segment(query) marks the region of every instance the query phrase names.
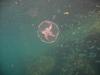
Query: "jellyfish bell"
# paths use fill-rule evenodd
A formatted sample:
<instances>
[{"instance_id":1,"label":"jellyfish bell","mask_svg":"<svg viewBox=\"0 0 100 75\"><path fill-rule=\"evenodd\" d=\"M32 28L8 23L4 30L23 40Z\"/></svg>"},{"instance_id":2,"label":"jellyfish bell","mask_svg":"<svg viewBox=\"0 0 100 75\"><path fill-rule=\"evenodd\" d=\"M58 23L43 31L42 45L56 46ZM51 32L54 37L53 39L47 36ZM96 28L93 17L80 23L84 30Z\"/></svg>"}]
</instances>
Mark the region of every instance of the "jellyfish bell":
<instances>
[{"instance_id":1,"label":"jellyfish bell","mask_svg":"<svg viewBox=\"0 0 100 75\"><path fill-rule=\"evenodd\" d=\"M51 43L55 42L58 36L60 31L58 25L57 27L57 23L56 25L55 23L51 21L46 20L44 21L43 22L39 24L37 32L38 36L41 40L43 42L47 43Z\"/></svg>"}]
</instances>

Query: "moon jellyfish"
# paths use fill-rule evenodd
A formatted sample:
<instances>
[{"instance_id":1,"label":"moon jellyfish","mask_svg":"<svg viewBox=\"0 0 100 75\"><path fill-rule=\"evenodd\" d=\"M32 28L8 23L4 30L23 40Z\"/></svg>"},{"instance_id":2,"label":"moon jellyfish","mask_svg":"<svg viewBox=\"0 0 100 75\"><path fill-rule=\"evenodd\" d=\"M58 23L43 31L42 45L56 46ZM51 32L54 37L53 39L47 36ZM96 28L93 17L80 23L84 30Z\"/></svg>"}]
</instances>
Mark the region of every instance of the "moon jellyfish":
<instances>
[{"instance_id":1,"label":"moon jellyfish","mask_svg":"<svg viewBox=\"0 0 100 75\"><path fill-rule=\"evenodd\" d=\"M56 25L55 23L51 21L46 20L44 21L43 22L39 24L37 32L38 36L41 40L43 42L47 43L51 43L55 42L58 36L60 31L58 25L57 27L57 23Z\"/></svg>"}]
</instances>

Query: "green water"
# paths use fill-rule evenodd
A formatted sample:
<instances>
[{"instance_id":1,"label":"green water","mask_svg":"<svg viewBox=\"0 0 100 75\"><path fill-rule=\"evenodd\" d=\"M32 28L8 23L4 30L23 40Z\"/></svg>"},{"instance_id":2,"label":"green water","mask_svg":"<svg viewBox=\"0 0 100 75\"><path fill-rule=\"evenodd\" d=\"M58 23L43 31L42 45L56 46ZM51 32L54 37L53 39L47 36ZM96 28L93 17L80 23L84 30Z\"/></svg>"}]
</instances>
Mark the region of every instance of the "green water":
<instances>
[{"instance_id":1,"label":"green water","mask_svg":"<svg viewBox=\"0 0 100 75\"><path fill-rule=\"evenodd\" d=\"M95 59L94 58L98 56L97 52L96 51L100 49L99 47L99 43L97 43L97 41L91 40L87 40L85 39L89 32L89 31L96 22L98 22L97 25L98 25L100 21L95 14L98 14L98 8L94 6L99 5L99 3L95 1L94 0L94 4L90 1L80 1L76 0L76 1L71 0L66 1L66 0L21 0L18 1L14 0L10 0L8 1L1 1L0 6L0 75L39 75L67 75L65 74L72 75L78 73L78 71L84 74L83 72L87 73L87 75L93 73L93 75L98 74L94 70L89 63L90 61L98 63L100 61ZM49 44L42 42L38 36L37 35L38 25L45 20L49 20L57 24L60 30L60 33L57 39L54 43ZM88 72L84 70L86 67L89 68L89 72ZM64 12L69 12L69 14L64 15ZM76 65L78 65L78 68L76 68ZM85 58L89 58L89 62L88 59L85 59ZM96 42L96 43L94 46L94 42ZM93 43L91 45L90 41L91 42ZM99 28L98 31L99 33ZM99 39L94 39L97 40ZM85 45L83 44L86 43Z\"/></svg>"}]
</instances>

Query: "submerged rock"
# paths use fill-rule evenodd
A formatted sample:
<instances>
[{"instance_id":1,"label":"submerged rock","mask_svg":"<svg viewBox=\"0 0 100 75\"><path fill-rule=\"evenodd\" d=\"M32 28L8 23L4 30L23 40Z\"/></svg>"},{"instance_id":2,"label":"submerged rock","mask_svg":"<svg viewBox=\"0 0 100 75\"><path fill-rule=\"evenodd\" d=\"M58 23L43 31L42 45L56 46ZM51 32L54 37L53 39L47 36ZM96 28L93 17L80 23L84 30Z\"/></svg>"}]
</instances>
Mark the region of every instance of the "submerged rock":
<instances>
[{"instance_id":1,"label":"submerged rock","mask_svg":"<svg viewBox=\"0 0 100 75\"><path fill-rule=\"evenodd\" d=\"M55 65L55 60L51 57L41 56L43 57L40 57L37 61L33 62L32 63L28 65L27 70L27 74L25 75L46 75L50 73L50 71L51 73Z\"/></svg>"}]
</instances>

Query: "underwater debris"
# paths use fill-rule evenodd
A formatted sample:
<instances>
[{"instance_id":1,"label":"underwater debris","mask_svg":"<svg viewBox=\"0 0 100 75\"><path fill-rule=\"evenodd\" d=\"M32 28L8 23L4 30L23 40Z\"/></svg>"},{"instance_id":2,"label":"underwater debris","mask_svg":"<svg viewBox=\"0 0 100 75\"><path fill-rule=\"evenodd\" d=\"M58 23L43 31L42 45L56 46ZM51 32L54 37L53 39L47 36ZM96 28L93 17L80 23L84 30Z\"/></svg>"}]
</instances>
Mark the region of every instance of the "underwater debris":
<instances>
[{"instance_id":1,"label":"underwater debris","mask_svg":"<svg viewBox=\"0 0 100 75\"><path fill-rule=\"evenodd\" d=\"M89 53L91 54L88 56L91 60L95 58L97 54L93 53Z\"/></svg>"},{"instance_id":2,"label":"underwater debris","mask_svg":"<svg viewBox=\"0 0 100 75\"><path fill-rule=\"evenodd\" d=\"M91 46L93 47L89 47L89 49L92 49L96 46Z\"/></svg>"},{"instance_id":3,"label":"underwater debris","mask_svg":"<svg viewBox=\"0 0 100 75\"><path fill-rule=\"evenodd\" d=\"M65 12L62 14L67 15L69 14L69 12Z\"/></svg>"},{"instance_id":4,"label":"underwater debris","mask_svg":"<svg viewBox=\"0 0 100 75\"><path fill-rule=\"evenodd\" d=\"M74 48L78 51L82 51L80 49L76 48Z\"/></svg>"},{"instance_id":5,"label":"underwater debris","mask_svg":"<svg viewBox=\"0 0 100 75\"><path fill-rule=\"evenodd\" d=\"M82 51L85 52L87 52L87 50Z\"/></svg>"},{"instance_id":6,"label":"underwater debris","mask_svg":"<svg viewBox=\"0 0 100 75\"><path fill-rule=\"evenodd\" d=\"M83 67L85 65L83 64L79 64L79 66Z\"/></svg>"},{"instance_id":7,"label":"underwater debris","mask_svg":"<svg viewBox=\"0 0 100 75\"><path fill-rule=\"evenodd\" d=\"M79 54L80 59L81 58L87 55L85 54Z\"/></svg>"},{"instance_id":8,"label":"underwater debris","mask_svg":"<svg viewBox=\"0 0 100 75\"><path fill-rule=\"evenodd\" d=\"M97 48L99 51L100 49L99 47L98 47Z\"/></svg>"},{"instance_id":9,"label":"underwater debris","mask_svg":"<svg viewBox=\"0 0 100 75\"><path fill-rule=\"evenodd\" d=\"M100 63L100 60L96 60L98 61L95 61L95 63Z\"/></svg>"}]
</instances>

